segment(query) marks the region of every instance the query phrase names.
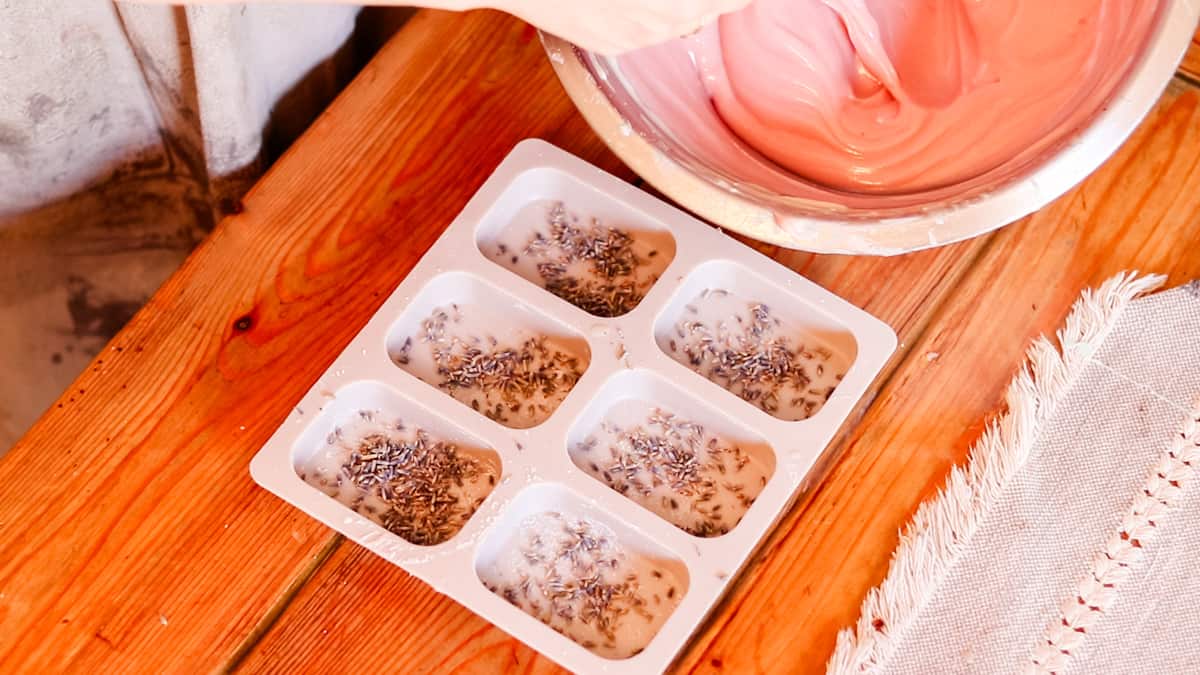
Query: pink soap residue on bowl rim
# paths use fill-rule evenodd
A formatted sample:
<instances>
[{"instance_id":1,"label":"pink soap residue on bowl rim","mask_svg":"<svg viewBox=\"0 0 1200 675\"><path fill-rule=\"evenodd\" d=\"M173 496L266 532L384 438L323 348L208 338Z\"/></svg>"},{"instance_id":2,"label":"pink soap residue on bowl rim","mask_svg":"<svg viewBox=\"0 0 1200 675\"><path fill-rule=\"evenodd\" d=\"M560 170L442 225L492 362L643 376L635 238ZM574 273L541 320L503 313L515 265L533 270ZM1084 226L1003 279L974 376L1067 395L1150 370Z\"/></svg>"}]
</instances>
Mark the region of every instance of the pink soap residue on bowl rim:
<instances>
[{"instance_id":1,"label":"pink soap residue on bowl rim","mask_svg":"<svg viewBox=\"0 0 1200 675\"><path fill-rule=\"evenodd\" d=\"M622 59L588 53L554 36L542 34L542 40L563 86L592 127L621 159L649 183L687 209L719 226L778 246L825 253L891 255L942 245L986 233L1028 215L1068 191L1113 154L1152 108L1174 74L1200 19L1200 5L1188 0L1163 0L1147 39L1104 106L1086 124L1064 135L1056 144L1020 154L995 169L961 183L918 192L880 195L842 192L817 185L782 168L748 147L719 120L695 66L678 51L662 50L663 60L655 64L675 105L676 123L663 124L660 99L651 105L622 67ZM680 100L695 118L679 125Z\"/></svg>"}]
</instances>

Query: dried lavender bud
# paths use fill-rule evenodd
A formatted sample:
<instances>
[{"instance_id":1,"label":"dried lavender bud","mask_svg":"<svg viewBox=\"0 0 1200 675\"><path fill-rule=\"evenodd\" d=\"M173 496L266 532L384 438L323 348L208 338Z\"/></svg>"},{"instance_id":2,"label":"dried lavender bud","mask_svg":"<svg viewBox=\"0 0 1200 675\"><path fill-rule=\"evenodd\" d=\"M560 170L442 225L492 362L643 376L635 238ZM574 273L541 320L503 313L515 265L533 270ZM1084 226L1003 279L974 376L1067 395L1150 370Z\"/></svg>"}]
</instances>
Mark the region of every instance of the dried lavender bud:
<instances>
[{"instance_id":1,"label":"dried lavender bud","mask_svg":"<svg viewBox=\"0 0 1200 675\"><path fill-rule=\"evenodd\" d=\"M665 578L650 559L626 551L608 529L587 519L566 517L556 512L547 512L528 518L522 523L519 538L504 560L482 575L488 588L556 631L603 656L625 658L639 652L676 604L671 592L672 601L651 611L649 598L667 596L668 588L675 589L674 580Z\"/></svg>"},{"instance_id":2,"label":"dried lavender bud","mask_svg":"<svg viewBox=\"0 0 1200 675\"><path fill-rule=\"evenodd\" d=\"M671 355L765 412L790 419L805 419L815 414L831 395L836 385L813 388L815 382L840 381L841 373L832 373L834 353L822 346L808 348L783 332L781 322L765 303L751 302L746 305L749 315L733 314L735 329L724 319L706 322L689 318L676 322L675 333L680 341L670 340ZM723 298L729 293L721 290L708 290L701 297Z\"/></svg>"},{"instance_id":3,"label":"dried lavender bud","mask_svg":"<svg viewBox=\"0 0 1200 675\"><path fill-rule=\"evenodd\" d=\"M723 442L700 425L655 407L641 423L623 427L608 421L601 423L599 431L571 448L572 457L577 465L616 491L627 496L693 535L707 537L722 534L732 528L751 504L761 488L758 481L763 472L738 445ZM722 503L738 507L723 512Z\"/></svg>"},{"instance_id":4,"label":"dried lavender bud","mask_svg":"<svg viewBox=\"0 0 1200 675\"><path fill-rule=\"evenodd\" d=\"M635 308L658 277L651 275L639 280L637 272L647 262L634 253L634 239L624 230L606 226L594 218L589 226L575 225L576 218L567 213L560 201L550 208L547 215L548 234L536 233L525 246L524 253L539 259L536 269L543 285L550 292L592 314L603 317L621 316Z\"/></svg>"},{"instance_id":5,"label":"dried lavender bud","mask_svg":"<svg viewBox=\"0 0 1200 675\"><path fill-rule=\"evenodd\" d=\"M518 416L524 405L529 407L528 417L536 421L542 415L547 415L570 390L582 375L584 367L579 358L559 349L545 336L528 337L515 346L502 344L494 335L478 336L468 339L452 334L448 327L448 323L461 321L461 313L438 308L422 322L419 339L430 346L437 378L434 384L488 417L505 424L520 422ZM541 400L549 401L551 405L540 404Z\"/></svg>"},{"instance_id":6,"label":"dried lavender bud","mask_svg":"<svg viewBox=\"0 0 1200 675\"><path fill-rule=\"evenodd\" d=\"M360 411L357 424L369 426L367 432L347 433L339 427L329 436L323 462L336 455L337 475L332 479L319 469L302 472L301 477L311 484L324 488L341 501L410 542L421 545L434 545L446 541L457 533L476 510L490 488L480 487L483 483L495 485L495 468L469 454L461 452L455 444L433 439L424 430L415 429L405 436L400 421L394 421L388 426L377 424L375 411Z\"/></svg>"}]
</instances>

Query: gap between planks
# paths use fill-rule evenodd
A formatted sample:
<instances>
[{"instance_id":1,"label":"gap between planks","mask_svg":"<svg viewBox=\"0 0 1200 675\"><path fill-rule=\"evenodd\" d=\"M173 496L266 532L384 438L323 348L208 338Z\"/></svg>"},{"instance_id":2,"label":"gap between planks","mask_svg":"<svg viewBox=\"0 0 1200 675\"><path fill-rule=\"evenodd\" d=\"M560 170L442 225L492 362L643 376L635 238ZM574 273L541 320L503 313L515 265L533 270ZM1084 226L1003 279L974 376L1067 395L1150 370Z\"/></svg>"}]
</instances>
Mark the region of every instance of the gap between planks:
<instances>
[{"instance_id":1,"label":"gap between planks","mask_svg":"<svg viewBox=\"0 0 1200 675\"><path fill-rule=\"evenodd\" d=\"M343 535L335 533L331 538L313 557L310 563L302 569L280 595L278 601L267 609L261 620L257 622L241 643L237 645L226 663L221 666L217 672L234 672L288 607L293 599L345 540Z\"/></svg>"}]
</instances>

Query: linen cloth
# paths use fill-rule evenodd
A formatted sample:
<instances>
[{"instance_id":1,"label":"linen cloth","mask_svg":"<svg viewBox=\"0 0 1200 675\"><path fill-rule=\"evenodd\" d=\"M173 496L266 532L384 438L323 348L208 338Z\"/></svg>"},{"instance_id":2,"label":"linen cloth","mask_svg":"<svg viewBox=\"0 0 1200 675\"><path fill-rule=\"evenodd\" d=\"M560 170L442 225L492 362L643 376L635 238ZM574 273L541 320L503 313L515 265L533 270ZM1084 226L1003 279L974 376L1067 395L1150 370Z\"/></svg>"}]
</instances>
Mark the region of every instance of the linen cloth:
<instances>
[{"instance_id":1,"label":"linen cloth","mask_svg":"<svg viewBox=\"0 0 1200 675\"><path fill-rule=\"evenodd\" d=\"M1032 388L1016 387L1039 408L1015 412L1038 418L1024 454L1010 447L1021 434L1009 434L1006 443L982 443L974 450L973 463L986 453L1003 466L996 474L1005 477L960 503L978 511L974 527L963 526L967 515L934 503L905 536L895 558L904 558L908 540L939 531L952 542L940 545L939 555L914 566L895 563L882 588L905 587L902 592L870 599L856 632L841 635L829 672L915 673L1200 673L1200 642L1194 638L1200 621L1200 486L1193 485L1194 464L1200 465L1196 404L1200 389L1200 285L1194 284L1117 304L1107 319L1080 317L1080 307L1071 320L1093 324L1066 348L1064 368L1041 373L1037 357L1032 365ZM965 492L953 482L946 492ZM1173 498L1157 499L1165 489Z\"/></svg>"}]
</instances>

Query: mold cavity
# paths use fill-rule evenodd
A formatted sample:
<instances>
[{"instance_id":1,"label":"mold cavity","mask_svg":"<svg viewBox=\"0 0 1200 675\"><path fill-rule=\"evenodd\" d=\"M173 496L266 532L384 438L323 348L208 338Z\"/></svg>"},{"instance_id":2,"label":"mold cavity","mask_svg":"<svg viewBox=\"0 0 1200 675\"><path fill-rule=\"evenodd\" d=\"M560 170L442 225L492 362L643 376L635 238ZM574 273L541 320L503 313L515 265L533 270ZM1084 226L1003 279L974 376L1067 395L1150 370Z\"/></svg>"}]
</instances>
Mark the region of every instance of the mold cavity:
<instances>
[{"instance_id":1,"label":"mold cavity","mask_svg":"<svg viewBox=\"0 0 1200 675\"><path fill-rule=\"evenodd\" d=\"M486 257L589 313L601 317L617 317L634 310L673 259L676 247L669 231L636 212L557 171L540 169L523 173L506 192L479 231L478 246Z\"/></svg>"},{"instance_id":2,"label":"mold cavity","mask_svg":"<svg viewBox=\"0 0 1200 675\"><path fill-rule=\"evenodd\" d=\"M456 536L497 483L501 467L498 454L387 387L374 382L358 382L341 389L330 404L298 440L293 457L294 469L302 480L411 543L426 546L440 544Z\"/></svg>"},{"instance_id":3,"label":"mold cavity","mask_svg":"<svg viewBox=\"0 0 1200 675\"><path fill-rule=\"evenodd\" d=\"M691 535L706 537L720 536L735 528L774 473L775 457L765 441L646 371L627 371L609 380L569 435L569 455L578 468Z\"/></svg>"},{"instance_id":4,"label":"mold cavity","mask_svg":"<svg viewBox=\"0 0 1200 675\"><path fill-rule=\"evenodd\" d=\"M638 655L650 642L687 592L688 577L685 565L677 558L605 514L598 513L561 486L541 483L520 493L479 551L475 569L485 587L534 618L600 656L614 660Z\"/></svg>"},{"instance_id":5,"label":"mold cavity","mask_svg":"<svg viewBox=\"0 0 1200 675\"><path fill-rule=\"evenodd\" d=\"M852 333L816 307L729 261L716 261L699 266L688 278L655 326L655 341L667 355L766 412L785 421L804 420L818 413L857 356L857 346Z\"/></svg>"},{"instance_id":6,"label":"mold cavity","mask_svg":"<svg viewBox=\"0 0 1200 675\"><path fill-rule=\"evenodd\" d=\"M483 285L477 278L463 273L447 273L435 279L424 288L391 331L388 340L388 354L398 366L487 417L512 428L531 428L548 418L569 393L588 366L591 354L584 337L528 308L509 295Z\"/></svg>"}]
</instances>

